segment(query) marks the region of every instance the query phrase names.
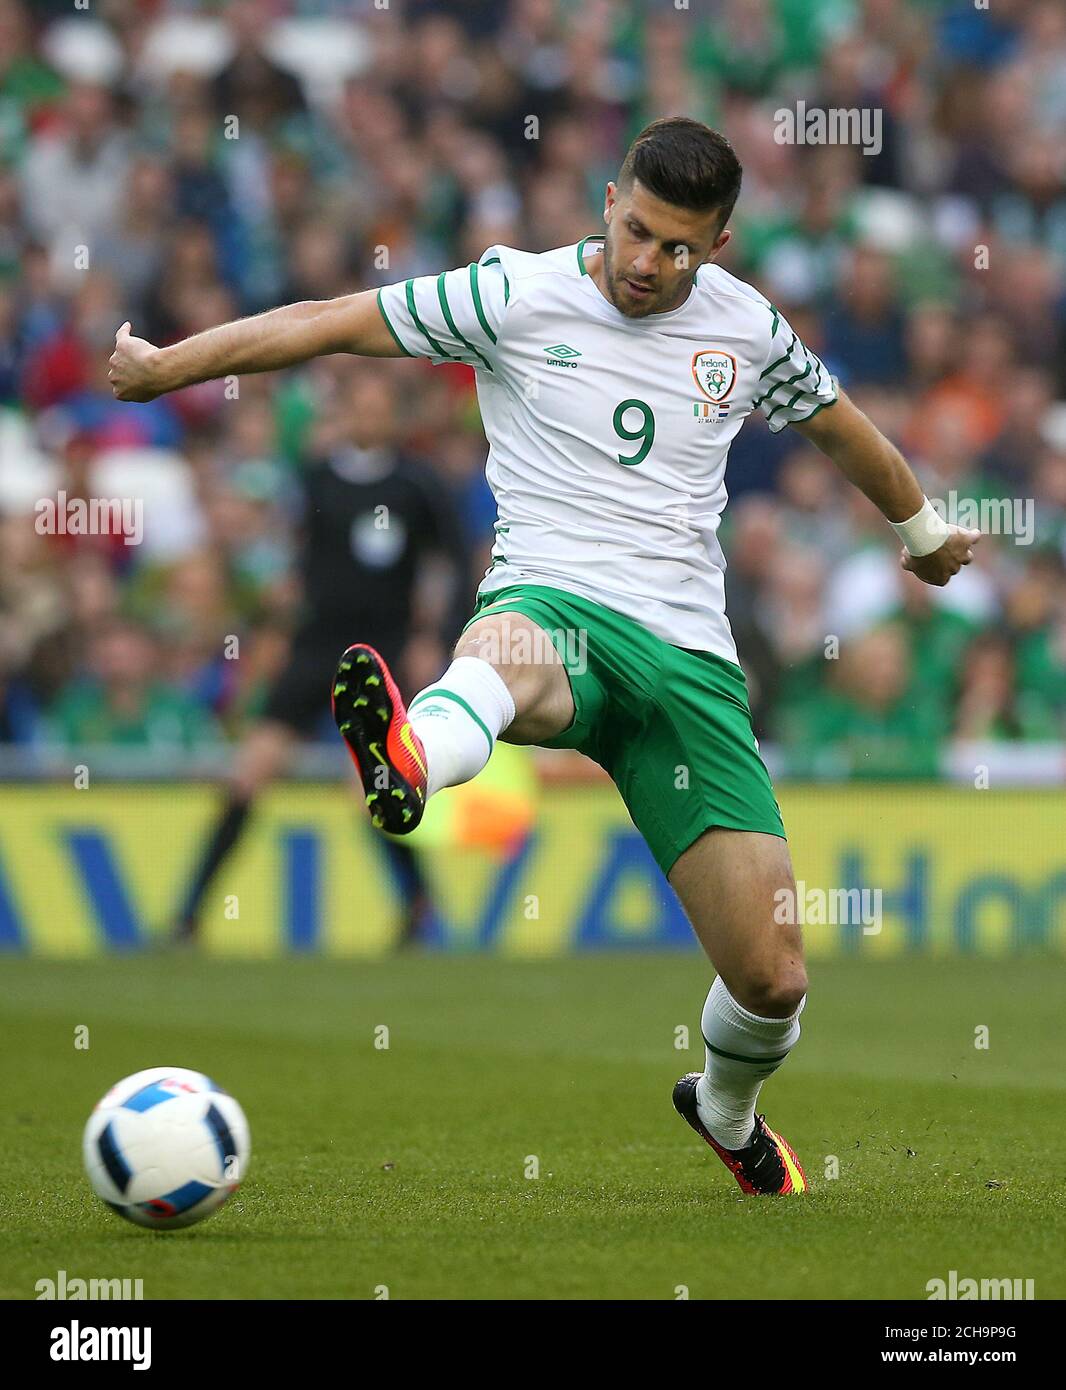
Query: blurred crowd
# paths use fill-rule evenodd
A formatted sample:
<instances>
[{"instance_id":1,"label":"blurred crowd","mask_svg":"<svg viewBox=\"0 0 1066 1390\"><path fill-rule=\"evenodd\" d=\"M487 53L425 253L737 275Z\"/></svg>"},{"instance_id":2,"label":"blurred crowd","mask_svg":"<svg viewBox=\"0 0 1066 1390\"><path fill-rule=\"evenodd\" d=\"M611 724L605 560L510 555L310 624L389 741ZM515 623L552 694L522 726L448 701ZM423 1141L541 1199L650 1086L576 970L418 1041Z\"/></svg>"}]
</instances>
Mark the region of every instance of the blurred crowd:
<instances>
[{"instance_id":1,"label":"blurred crowd","mask_svg":"<svg viewBox=\"0 0 1066 1390\"><path fill-rule=\"evenodd\" d=\"M724 266L766 293L879 427L904 450L930 496L995 519L972 567L943 592L902 573L891 533L874 508L792 430L772 437L757 414L744 427L730 454L725 544L730 612L749 679L757 728L801 775L930 775L947 743L1066 740L1066 7L1058 0L998 0L989 8L928 0L590 0L97 0L84 12L64 0L0 0L0 744L191 746L235 735L258 708L299 608L300 469L329 438L331 413L357 377L382 365L328 359L282 375L204 384L144 406L112 400L106 362L119 323L159 344L284 301L325 298L467 263L496 241L537 252L602 229L602 195L633 135L659 115L691 114L728 134L746 170ZM452 492L467 535L470 598L487 563L495 513L482 476L485 450L469 368L390 360L395 447L426 462ZM776 111L809 107L877 109L882 122L877 149L778 142ZM143 539L42 524L40 498L142 498Z\"/></svg>"}]
</instances>

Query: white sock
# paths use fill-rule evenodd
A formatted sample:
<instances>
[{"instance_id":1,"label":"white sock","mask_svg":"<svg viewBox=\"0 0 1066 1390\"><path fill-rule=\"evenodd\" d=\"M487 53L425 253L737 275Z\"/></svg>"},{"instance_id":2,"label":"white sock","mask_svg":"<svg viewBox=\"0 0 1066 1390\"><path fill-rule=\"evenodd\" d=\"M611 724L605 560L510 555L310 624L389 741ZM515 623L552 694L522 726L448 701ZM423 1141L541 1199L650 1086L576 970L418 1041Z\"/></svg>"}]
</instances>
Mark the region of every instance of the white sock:
<instances>
[{"instance_id":1,"label":"white sock","mask_svg":"<svg viewBox=\"0 0 1066 1390\"><path fill-rule=\"evenodd\" d=\"M488 763L495 741L515 718L515 703L503 679L490 663L477 657L457 657L442 677L416 695L408 708L409 722L425 747L428 772L427 798L442 788L469 781Z\"/></svg>"},{"instance_id":2,"label":"white sock","mask_svg":"<svg viewBox=\"0 0 1066 1390\"><path fill-rule=\"evenodd\" d=\"M733 1150L744 1147L752 1137L756 1101L763 1082L781 1065L800 1036L799 1016L806 1002L806 994L792 1016L782 1019L760 1017L746 1011L730 994L720 977L716 977L706 999L701 1024L706 1050L706 1067L696 1087L697 1107L700 1120L719 1144Z\"/></svg>"}]
</instances>

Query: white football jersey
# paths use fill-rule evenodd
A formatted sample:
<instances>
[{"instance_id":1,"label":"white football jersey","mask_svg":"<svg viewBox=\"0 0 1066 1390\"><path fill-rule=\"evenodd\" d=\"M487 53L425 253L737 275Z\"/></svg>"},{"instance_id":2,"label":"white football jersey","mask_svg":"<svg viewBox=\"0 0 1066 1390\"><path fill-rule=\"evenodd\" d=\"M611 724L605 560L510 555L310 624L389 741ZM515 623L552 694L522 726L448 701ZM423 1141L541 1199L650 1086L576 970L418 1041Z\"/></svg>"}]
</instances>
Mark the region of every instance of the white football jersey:
<instances>
[{"instance_id":1,"label":"white football jersey","mask_svg":"<svg viewBox=\"0 0 1066 1390\"><path fill-rule=\"evenodd\" d=\"M837 398L836 382L765 297L715 264L701 266L688 299L674 310L631 320L608 302L588 273L586 258L602 252L602 235L538 255L495 245L474 265L392 285L379 290L378 303L399 347L408 355L468 363L476 369L478 398L489 449L486 474L499 509L492 563L478 590L483 596L520 581L550 585L598 602L631 618L674 645L738 661L723 601L725 560L716 535L727 498L724 476L729 445L753 407L763 410L772 432L810 417Z\"/></svg>"}]
</instances>

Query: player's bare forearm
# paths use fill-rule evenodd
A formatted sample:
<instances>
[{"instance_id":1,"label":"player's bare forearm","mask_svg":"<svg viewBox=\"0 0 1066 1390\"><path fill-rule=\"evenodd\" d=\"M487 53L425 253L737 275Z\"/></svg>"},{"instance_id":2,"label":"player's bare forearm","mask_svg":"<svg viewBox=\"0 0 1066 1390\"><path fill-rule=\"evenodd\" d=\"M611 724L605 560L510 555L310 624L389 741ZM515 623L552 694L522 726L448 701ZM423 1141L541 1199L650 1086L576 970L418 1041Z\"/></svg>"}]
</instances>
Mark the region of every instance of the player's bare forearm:
<instances>
[{"instance_id":1,"label":"player's bare forearm","mask_svg":"<svg viewBox=\"0 0 1066 1390\"><path fill-rule=\"evenodd\" d=\"M972 559L972 547L980 533L943 525L927 506L924 492L902 454L841 390L837 401L808 420L792 426L832 460L846 478L862 491L891 523L904 523L919 518L924 510L943 534L933 537L934 549L909 541L914 550L926 549L928 553L916 554L904 548L900 564L926 582L940 587Z\"/></svg>"},{"instance_id":2,"label":"player's bare forearm","mask_svg":"<svg viewBox=\"0 0 1066 1390\"><path fill-rule=\"evenodd\" d=\"M899 450L876 427L862 411L841 391L835 404L822 409L809 421L798 423L792 426L829 457L849 481L861 489L890 522L902 522L915 515L923 505L924 492Z\"/></svg>"},{"instance_id":3,"label":"player's bare forearm","mask_svg":"<svg viewBox=\"0 0 1066 1390\"><path fill-rule=\"evenodd\" d=\"M329 300L299 302L213 328L163 349L132 335L128 322L119 329L108 375L117 399L142 402L189 385L229 375L265 372L292 366L321 355L345 351L367 356L398 356L401 352L382 318L373 290Z\"/></svg>"}]
</instances>

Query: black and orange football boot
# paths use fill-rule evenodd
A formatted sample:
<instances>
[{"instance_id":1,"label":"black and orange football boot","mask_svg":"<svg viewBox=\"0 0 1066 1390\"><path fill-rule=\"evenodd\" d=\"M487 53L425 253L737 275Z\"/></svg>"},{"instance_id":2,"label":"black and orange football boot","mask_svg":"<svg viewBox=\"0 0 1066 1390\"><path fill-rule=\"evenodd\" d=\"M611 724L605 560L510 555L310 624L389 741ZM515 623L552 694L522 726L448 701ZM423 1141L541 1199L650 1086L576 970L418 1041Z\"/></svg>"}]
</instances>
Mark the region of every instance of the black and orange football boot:
<instances>
[{"instance_id":1,"label":"black and orange football boot","mask_svg":"<svg viewBox=\"0 0 1066 1390\"><path fill-rule=\"evenodd\" d=\"M407 834L419 824L426 804L428 776L425 749L411 726L401 694L382 656L371 646L357 643L348 648L340 659L331 692L333 715L363 786L366 801L375 827L392 834Z\"/></svg>"},{"instance_id":2,"label":"black and orange football boot","mask_svg":"<svg viewBox=\"0 0 1066 1390\"><path fill-rule=\"evenodd\" d=\"M728 1150L714 1140L699 1118L696 1089L701 1073L690 1073L679 1079L673 1090L673 1103L676 1110L724 1162L736 1179L743 1192L753 1195L798 1195L808 1190L808 1182L803 1169L789 1144L768 1127L763 1116L756 1114L754 1132L746 1146L738 1150Z\"/></svg>"}]
</instances>

